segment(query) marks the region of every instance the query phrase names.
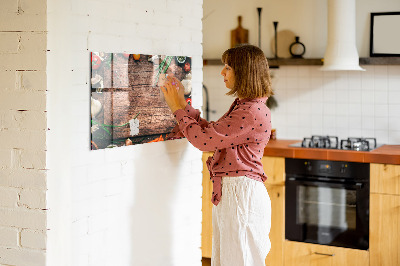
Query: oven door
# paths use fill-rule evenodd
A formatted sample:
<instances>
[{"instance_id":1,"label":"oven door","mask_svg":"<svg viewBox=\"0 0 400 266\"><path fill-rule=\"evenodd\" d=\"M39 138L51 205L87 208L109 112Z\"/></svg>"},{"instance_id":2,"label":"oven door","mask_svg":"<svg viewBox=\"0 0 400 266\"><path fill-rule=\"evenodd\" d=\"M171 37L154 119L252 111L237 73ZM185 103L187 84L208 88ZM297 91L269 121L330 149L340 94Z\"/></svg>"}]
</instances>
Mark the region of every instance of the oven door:
<instances>
[{"instance_id":1,"label":"oven door","mask_svg":"<svg viewBox=\"0 0 400 266\"><path fill-rule=\"evenodd\" d=\"M285 212L286 218L285 229L286 239L296 241L360 249L367 250L369 245L369 187L368 183L354 183L323 181L317 179L312 181L303 178L286 176L286 205Z\"/></svg>"}]
</instances>

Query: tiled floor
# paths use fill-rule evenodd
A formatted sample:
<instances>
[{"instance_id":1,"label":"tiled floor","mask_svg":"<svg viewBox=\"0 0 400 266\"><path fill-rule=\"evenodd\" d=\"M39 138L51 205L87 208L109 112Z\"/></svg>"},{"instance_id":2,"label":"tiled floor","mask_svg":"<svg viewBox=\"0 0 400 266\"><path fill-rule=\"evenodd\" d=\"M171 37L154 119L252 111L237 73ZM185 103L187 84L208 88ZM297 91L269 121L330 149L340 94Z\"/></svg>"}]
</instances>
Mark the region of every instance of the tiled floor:
<instances>
[{"instance_id":1,"label":"tiled floor","mask_svg":"<svg viewBox=\"0 0 400 266\"><path fill-rule=\"evenodd\" d=\"M211 266L211 259L209 258L204 258L203 256L202 261L202 266Z\"/></svg>"}]
</instances>

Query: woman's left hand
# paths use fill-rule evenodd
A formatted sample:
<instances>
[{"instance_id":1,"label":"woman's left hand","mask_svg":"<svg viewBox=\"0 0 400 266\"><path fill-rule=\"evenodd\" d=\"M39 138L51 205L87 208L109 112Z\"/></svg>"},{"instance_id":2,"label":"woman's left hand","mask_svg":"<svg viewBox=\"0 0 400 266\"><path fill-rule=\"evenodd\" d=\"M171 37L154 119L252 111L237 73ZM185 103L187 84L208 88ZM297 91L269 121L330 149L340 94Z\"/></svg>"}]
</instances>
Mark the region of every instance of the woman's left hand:
<instances>
[{"instance_id":1,"label":"woman's left hand","mask_svg":"<svg viewBox=\"0 0 400 266\"><path fill-rule=\"evenodd\" d=\"M172 113L179 109L183 109L187 106L182 106L181 102L182 104L181 98L185 96L183 96L183 92L179 93L181 89L177 80L177 79L172 78L170 77L169 76L161 89L164 95L164 97Z\"/></svg>"}]
</instances>

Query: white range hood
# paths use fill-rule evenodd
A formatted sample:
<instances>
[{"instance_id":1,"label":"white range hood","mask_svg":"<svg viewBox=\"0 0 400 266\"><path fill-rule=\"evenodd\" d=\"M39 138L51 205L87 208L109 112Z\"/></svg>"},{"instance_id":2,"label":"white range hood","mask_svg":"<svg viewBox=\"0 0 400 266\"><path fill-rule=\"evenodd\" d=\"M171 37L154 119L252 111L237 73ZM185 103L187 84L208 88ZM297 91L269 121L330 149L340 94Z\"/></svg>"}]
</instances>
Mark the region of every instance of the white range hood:
<instances>
[{"instance_id":1,"label":"white range hood","mask_svg":"<svg viewBox=\"0 0 400 266\"><path fill-rule=\"evenodd\" d=\"M366 71L359 66L359 57L356 46L356 21L355 17L356 13L355 6L356 8L355 0L328 0L328 41L323 64L320 70L327 71L354 70L361 71Z\"/></svg>"}]
</instances>

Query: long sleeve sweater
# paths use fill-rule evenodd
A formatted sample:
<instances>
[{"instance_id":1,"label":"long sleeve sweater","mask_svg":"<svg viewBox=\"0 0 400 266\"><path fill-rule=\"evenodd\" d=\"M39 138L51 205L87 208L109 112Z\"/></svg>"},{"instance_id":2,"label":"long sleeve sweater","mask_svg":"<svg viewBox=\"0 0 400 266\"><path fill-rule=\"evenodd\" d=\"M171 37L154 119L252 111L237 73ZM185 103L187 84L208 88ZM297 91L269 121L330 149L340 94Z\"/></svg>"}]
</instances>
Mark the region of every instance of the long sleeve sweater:
<instances>
[{"instance_id":1,"label":"long sleeve sweater","mask_svg":"<svg viewBox=\"0 0 400 266\"><path fill-rule=\"evenodd\" d=\"M192 145L202 151L214 151L214 155L207 160L207 166L210 173L210 178L213 183L212 203L217 206L220 201L222 195L221 181L224 176L245 176L263 182L265 181L267 177L264 172L261 162L263 155L264 149L270 139L271 121L270 111L265 103L267 98L263 98L235 100L228 111L217 122L209 122L200 117L200 111L195 109L188 104L185 109L179 109L173 113L179 123L170 136L174 137L185 136Z\"/></svg>"}]
</instances>

